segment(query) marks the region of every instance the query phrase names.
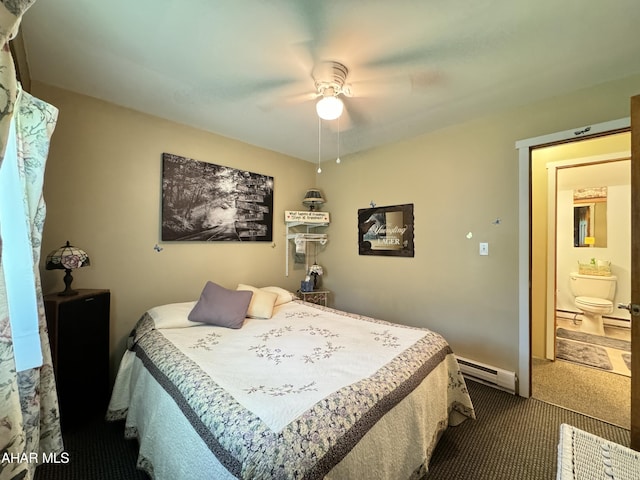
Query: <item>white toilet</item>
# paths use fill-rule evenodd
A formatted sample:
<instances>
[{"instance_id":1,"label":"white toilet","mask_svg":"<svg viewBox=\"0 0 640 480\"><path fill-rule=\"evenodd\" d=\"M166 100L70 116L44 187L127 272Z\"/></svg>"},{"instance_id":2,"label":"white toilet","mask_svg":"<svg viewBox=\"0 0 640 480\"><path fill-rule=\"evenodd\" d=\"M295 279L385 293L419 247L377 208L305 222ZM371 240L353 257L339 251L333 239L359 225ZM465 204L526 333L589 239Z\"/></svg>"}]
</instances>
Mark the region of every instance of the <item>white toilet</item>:
<instances>
[{"instance_id":1,"label":"white toilet","mask_svg":"<svg viewBox=\"0 0 640 480\"><path fill-rule=\"evenodd\" d=\"M602 315L612 313L613 311L613 304L616 288L617 277L611 276L582 275L577 273L570 273L570 282L571 290L575 298L575 306L583 312L583 319L581 327L581 331L599 335L604 335L604 331Z\"/></svg>"}]
</instances>

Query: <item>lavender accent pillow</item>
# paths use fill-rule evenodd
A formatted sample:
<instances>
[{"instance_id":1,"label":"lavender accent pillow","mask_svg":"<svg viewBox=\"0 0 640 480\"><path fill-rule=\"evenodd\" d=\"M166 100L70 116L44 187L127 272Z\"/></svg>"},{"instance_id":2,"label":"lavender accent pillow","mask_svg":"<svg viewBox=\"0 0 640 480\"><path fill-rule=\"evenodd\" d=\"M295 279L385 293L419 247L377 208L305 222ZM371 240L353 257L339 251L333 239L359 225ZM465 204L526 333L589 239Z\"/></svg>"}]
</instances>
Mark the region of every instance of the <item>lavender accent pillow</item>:
<instances>
[{"instance_id":1,"label":"lavender accent pillow","mask_svg":"<svg viewBox=\"0 0 640 480\"><path fill-rule=\"evenodd\" d=\"M246 317L247 312L253 293L250 291L239 291L227 289L210 281L208 281L204 288L198 301L187 317L189 321L200 322L235 329L241 328Z\"/></svg>"}]
</instances>

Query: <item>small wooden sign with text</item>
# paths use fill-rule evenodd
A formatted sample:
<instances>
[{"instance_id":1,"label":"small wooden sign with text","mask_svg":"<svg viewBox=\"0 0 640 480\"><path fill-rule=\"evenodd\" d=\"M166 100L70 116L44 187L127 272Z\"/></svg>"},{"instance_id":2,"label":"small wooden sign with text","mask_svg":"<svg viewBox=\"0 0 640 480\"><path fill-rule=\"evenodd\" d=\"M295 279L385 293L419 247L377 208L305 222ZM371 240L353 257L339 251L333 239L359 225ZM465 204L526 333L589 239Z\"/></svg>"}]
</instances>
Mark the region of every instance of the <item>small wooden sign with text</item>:
<instances>
[{"instance_id":1,"label":"small wooden sign with text","mask_svg":"<svg viewBox=\"0 0 640 480\"><path fill-rule=\"evenodd\" d=\"M329 223L329 212L311 211L285 211L285 222L292 222L315 223Z\"/></svg>"}]
</instances>

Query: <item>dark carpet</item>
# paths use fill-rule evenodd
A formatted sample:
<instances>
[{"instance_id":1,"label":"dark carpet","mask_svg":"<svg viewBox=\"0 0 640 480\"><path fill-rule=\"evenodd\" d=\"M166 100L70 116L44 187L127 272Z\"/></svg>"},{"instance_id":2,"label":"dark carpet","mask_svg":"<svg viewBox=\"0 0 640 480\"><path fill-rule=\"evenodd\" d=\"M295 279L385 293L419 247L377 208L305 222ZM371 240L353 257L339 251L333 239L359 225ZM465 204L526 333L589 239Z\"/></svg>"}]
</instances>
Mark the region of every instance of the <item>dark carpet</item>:
<instances>
[{"instance_id":1,"label":"dark carpet","mask_svg":"<svg viewBox=\"0 0 640 480\"><path fill-rule=\"evenodd\" d=\"M466 421L460 426L447 429L435 450L425 480L503 479L534 480L554 480L560 425L566 423L628 447L630 440L629 431L534 399L525 399L467 380L468 388L476 409L477 421ZM123 439L123 422L109 423L97 420L92 424L64 434L65 448L69 455L69 464L43 465L36 470L35 480L146 480L148 476L136 469L137 443Z\"/></svg>"},{"instance_id":2,"label":"dark carpet","mask_svg":"<svg viewBox=\"0 0 640 480\"><path fill-rule=\"evenodd\" d=\"M63 436L65 450L69 456L69 462L65 464L45 464L37 467L34 480L149 480L149 476L135 468L138 452L138 445L136 440L125 440L124 435L124 421L111 423L98 418L86 425L64 431Z\"/></svg>"},{"instance_id":3,"label":"dark carpet","mask_svg":"<svg viewBox=\"0 0 640 480\"><path fill-rule=\"evenodd\" d=\"M630 443L630 431L532 398L527 399L496 390L467 380L468 388L476 410L477 420L465 422L457 427L447 428L432 457L426 480L494 479L543 480L552 480L556 478L557 448L561 423L566 423L599 436L628 447Z\"/></svg>"}]
</instances>

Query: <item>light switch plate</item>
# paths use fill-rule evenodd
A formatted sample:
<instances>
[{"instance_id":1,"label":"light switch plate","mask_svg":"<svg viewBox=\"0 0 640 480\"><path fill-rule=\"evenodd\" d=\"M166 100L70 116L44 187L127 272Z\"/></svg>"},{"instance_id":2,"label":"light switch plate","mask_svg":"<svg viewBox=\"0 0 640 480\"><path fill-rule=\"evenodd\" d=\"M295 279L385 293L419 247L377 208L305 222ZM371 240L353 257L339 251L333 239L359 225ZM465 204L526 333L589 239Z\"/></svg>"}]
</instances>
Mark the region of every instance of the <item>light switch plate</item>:
<instances>
[{"instance_id":1,"label":"light switch plate","mask_svg":"<svg viewBox=\"0 0 640 480\"><path fill-rule=\"evenodd\" d=\"M479 245L479 254L482 256L488 256L489 254L489 248L488 243L484 242L481 242Z\"/></svg>"}]
</instances>

